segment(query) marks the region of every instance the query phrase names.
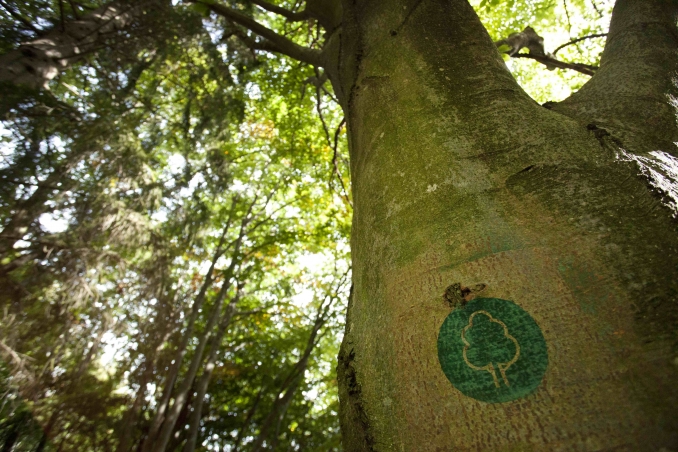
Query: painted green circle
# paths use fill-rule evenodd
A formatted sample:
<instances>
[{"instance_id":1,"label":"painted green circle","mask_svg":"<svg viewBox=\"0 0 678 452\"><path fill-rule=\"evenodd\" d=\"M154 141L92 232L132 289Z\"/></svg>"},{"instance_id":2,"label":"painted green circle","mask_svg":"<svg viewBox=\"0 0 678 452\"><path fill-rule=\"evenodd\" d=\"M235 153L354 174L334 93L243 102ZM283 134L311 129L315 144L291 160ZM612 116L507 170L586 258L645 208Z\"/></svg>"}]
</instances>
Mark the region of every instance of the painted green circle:
<instances>
[{"instance_id":1,"label":"painted green circle","mask_svg":"<svg viewBox=\"0 0 678 452\"><path fill-rule=\"evenodd\" d=\"M438 338L438 357L443 371L453 386L465 395L484 402L497 403L510 401L526 396L534 391L540 385L548 364L547 348L541 329L529 314L511 301L494 298L478 298L468 302L465 306L454 309L447 317L441 326Z\"/></svg>"}]
</instances>

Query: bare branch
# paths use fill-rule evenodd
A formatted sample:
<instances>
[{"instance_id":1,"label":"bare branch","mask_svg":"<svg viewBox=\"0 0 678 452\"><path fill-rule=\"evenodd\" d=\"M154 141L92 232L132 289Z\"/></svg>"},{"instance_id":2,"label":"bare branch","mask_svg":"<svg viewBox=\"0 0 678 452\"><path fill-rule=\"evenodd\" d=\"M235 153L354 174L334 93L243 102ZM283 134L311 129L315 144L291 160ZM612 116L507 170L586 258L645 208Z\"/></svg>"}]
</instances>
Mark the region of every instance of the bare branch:
<instances>
[{"instance_id":1,"label":"bare branch","mask_svg":"<svg viewBox=\"0 0 678 452\"><path fill-rule=\"evenodd\" d=\"M598 67L596 66L579 63L572 63L564 62L548 56L540 56L527 53L519 53L512 56L515 58L525 58L532 59L550 68L557 68L574 70L586 75L593 76Z\"/></svg>"},{"instance_id":2,"label":"bare branch","mask_svg":"<svg viewBox=\"0 0 678 452\"><path fill-rule=\"evenodd\" d=\"M508 37L495 42L496 47L508 46L511 48L505 53L512 57L533 59L543 64L550 70L557 68L574 70L584 74L592 76L598 67L579 63L569 63L561 61L555 58L553 54L547 53L544 48L544 41L542 37L538 35L532 27L528 26L522 32L512 33ZM527 48L530 53L519 53L522 48Z\"/></svg>"},{"instance_id":3,"label":"bare branch","mask_svg":"<svg viewBox=\"0 0 678 452\"><path fill-rule=\"evenodd\" d=\"M588 39L596 38L601 37L606 37L608 33L603 33L599 34L593 34L574 39L558 47L553 51L552 55L556 55L558 51L559 51L565 47L582 41Z\"/></svg>"},{"instance_id":4,"label":"bare branch","mask_svg":"<svg viewBox=\"0 0 678 452\"><path fill-rule=\"evenodd\" d=\"M292 58L318 67L322 66L322 52L301 46L269 29L251 18L231 8L219 4L207 3L196 0L188 0L188 1L205 5L212 11L244 27L265 39L267 41L263 44L255 41L249 41L256 49L272 51L286 55Z\"/></svg>"}]
</instances>

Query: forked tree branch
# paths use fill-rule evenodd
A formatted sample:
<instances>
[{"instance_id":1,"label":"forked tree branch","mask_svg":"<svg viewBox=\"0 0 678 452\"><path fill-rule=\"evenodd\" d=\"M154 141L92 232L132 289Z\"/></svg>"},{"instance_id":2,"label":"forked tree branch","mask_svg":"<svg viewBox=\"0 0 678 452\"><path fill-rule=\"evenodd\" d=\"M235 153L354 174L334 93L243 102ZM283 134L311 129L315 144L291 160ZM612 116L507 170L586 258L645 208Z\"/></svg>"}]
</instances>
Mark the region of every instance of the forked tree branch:
<instances>
[{"instance_id":1,"label":"forked tree branch","mask_svg":"<svg viewBox=\"0 0 678 452\"><path fill-rule=\"evenodd\" d=\"M553 110L575 118L585 125L592 124L607 131L621 141L625 148L639 153L660 150L676 155L674 142L678 141L675 111L670 99L678 97L678 90L674 81L677 66L678 34L676 23L678 16L678 0L617 0L613 10L607 40L596 75L578 91L568 98L554 106Z\"/></svg>"},{"instance_id":2,"label":"forked tree branch","mask_svg":"<svg viewBox=\"0 0 678 452\"><path fill-rule=\"evenodd\" d=\"M592 76L597 68L596 66L579 63L569 63L561 61L555 58L555 53L547 53L544 48L544 41L542 37L538 35L532 27L528 26L521 32L513 33L505 38L495 42L496 47L511 47L505 53L511 57L520 58L530 58L543 64L550 70L557 68L574 70L587 75ZM566 46L594 36L593 35L577 39L559 47L556 52ZM527 48L530 53L518 53L522 48Z\"/></svg>"},{"instance_id":3,"label":"forked tree branch","mask_svg":"<svg viewBox=\"0 0 678 452\"><path fill-rule=\"evenodd\" d=\"M251 18L231 8L215 3L205 2L198 0L188 0L189 2L202 4L217 14L226 18L237 24L242 26L265 39L266 43L262 43L251 40L248 43L258 49L272 51L286 55L294 59L319 67L323 66L322 52L317 50L307 48L299 45L268 28Z\"/></svg>"}]
</instances>

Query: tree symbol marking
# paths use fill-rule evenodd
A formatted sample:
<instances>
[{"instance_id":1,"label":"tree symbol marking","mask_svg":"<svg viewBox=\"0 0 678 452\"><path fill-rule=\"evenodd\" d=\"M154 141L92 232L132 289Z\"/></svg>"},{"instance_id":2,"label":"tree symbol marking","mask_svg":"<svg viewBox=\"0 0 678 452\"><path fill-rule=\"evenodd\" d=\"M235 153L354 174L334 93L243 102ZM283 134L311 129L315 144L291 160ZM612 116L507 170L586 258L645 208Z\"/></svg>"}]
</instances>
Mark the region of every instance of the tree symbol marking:
<instances>
[{"instance_id":1,"label":"tree symbol marking","mask_svg":"<svg viewBox=\"0 0 678 452\"><path fill-rule=\"evenodd\" d=\"M503 329L503 334L508 340L512 341L515 346L516 351L512 359L506 362L500 362L495 364L499 370L503 380L507 387L510 386L509 382L506 376L506 372L518 359L520 355L520 347L517 341L513 336L509 334L507 326L499 320L493 318L491 314L484 310L480 310L475 312L470 316L468 325L461 331L461 338L465 346L463 350L463 359L468 366L475 370L489 372L492 376L496 387L499 388L500 384L496 372L495 366L491 361L483 366L477 366L470 362L467 356L467 352L471 345L466 338L466 334L473 326L473 322L476 315L481 314L487 316L490 322L500 325Z\"/></svg>"}]
</instances>

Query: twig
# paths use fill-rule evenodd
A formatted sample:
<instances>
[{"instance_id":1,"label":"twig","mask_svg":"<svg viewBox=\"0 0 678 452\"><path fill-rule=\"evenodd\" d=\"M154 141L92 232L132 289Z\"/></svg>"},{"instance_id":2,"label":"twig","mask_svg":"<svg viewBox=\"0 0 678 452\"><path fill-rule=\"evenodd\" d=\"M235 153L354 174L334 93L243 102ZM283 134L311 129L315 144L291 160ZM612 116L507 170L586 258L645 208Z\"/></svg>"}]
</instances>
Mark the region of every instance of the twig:
<instances>
[{"instance_id":1,"label":"twig","mask_svg":"<svg viewBox=\"0 0 678 452\"><path fill-rule=\"evenodd\" d=\"M65 32L65 20L64 15L63 0L59 0L59 6L60 16L61 28L62 32Z\"/></svg>"},{"instance_id":2,"label":"twig","mask_svg":"<svg viewBox=\"0 0 678 452\"><path fill-rule=\"evenodd\" d=\"M602 13L599 9L597 5L594 0L591 0L592 5L594 9L597 13L600 19L601 17L602 19L603 15Z\"/></svg>"},{"instance_id":3,"label":"twig","mask_svg":"<svg viewBox=\"0 0 678 452\"><path fill-rule=\"evenodd\" d=\"M327 124L322 113L321 102L321 87L316 84L316 97L317 101L316 106L328 144L333 151L333 157L332 161L333 165L333 171L330 176L328 183L331 191L333 191L332 181L336 175L341 187L342 191L339 195L352 207L353 207L337 165L338 143L338 137L341 129L345 122L345 118L343 118L334 135L334 144L332 141ZM320 75L318 70L316 67L316 77L320 79Z\"/></svg>"},{"instance_id":4,"label":"twig","mask_svg":"<svg viewBox=\"0 0 678 452\"><path fill-rule=\"evenodd\" d=\"M75 5L74 6L73 0L68 0L72 10L74 17L75 15L76 20L80 20L80 16Z\"/></svg>"},{"instance_id":5,"label":"twig","mask_svg":"<svg viewBox=\"0 0 678 452\"><path fill-rule=\"evenodd\" d=\"M263 0L251 0L254 4L268 11L281 15L290 21L302 21L309 18L310 16L306 10L300 12L296 12L288 10L284 8L274 5Z\"/></svg>"},{"instance_id":6,"label":"twig","mask_svg":"<svg viewBox=\"0 0 678 452\"><path fill-rule=\"evenodd\" d=\"M567 5L567 0L563 0L563 5L565 12L567 20L568 26L568 34L571 38L571 32L572 26L569 11Z\"/></svg>"},{"instance_id":7,"label":"twig","mask_svg":"<svg viewBox=\"0 0 678 452\"><path fill-rule=\"evenodd\" d=\"M558 47L553 51L552 55L556 55L558 51L559 51L565 47L579 42L588 39L602 37L606 37L608 33L602 33L600 34L593 34L574 39Z\"/></svg>"}]
</instances>

